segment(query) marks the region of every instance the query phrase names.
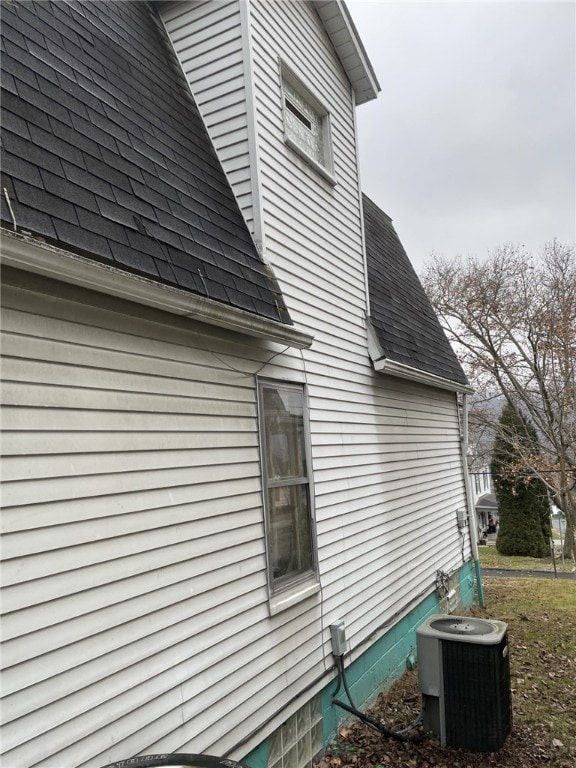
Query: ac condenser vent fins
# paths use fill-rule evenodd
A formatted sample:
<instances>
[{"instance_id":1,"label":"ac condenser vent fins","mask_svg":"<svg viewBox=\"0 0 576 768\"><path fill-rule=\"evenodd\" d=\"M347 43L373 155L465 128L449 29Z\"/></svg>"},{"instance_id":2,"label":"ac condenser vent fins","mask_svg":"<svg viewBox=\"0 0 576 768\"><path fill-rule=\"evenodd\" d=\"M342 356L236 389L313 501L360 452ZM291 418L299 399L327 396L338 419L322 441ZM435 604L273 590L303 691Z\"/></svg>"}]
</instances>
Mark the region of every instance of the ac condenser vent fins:
<instances>
[{"instance_id":1,"label":"ac condenser vent fins","mask_svg":"<svg viewBox=\"0 0 576 768\"><path fill-rule=\"evenodd\" d=\"M510 732L512 723L507 625L500 621L451 616L432 616L417 629L418 675L423 704L423 729L433 732L440 740L442 746L458 748L479 752L493 752L501 748Z\"/></svg>"}]
</instances>

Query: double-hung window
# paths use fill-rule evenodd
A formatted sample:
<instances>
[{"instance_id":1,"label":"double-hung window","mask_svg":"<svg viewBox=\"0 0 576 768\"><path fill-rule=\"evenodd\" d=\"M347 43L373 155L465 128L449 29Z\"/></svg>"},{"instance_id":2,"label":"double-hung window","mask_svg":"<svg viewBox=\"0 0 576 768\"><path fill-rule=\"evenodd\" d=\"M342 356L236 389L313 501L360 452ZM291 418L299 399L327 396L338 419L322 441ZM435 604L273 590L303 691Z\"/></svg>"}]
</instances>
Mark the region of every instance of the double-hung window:
<instances>
[{"instance_id":1,"label":"double-hung window","mask_svg":"<svg viewBox=\"0 0 576 768\"><path fill-rule=\"evenodd\" d=\"M303 386L266 380L259 380L259 408L268 564L270 591L273 595L293 587L297 588L307 581L315 581L316 563L309 460L308 425L305 392Z\"/></svg>"}]
</instances>

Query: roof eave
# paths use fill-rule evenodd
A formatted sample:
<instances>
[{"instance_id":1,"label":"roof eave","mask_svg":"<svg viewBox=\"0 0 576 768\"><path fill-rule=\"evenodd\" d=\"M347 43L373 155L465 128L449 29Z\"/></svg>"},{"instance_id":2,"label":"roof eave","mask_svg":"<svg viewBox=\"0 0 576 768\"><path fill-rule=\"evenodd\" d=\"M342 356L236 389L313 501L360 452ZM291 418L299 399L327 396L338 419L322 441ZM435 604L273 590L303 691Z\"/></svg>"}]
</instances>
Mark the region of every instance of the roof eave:
<instances>
[{"instance_id":1,"label":"roof eave","mask_svg":"<svg viewBox=\"0 0 576 768\"><path fill-rule=\"evenodd\" d=\"M383 357L373 361L374 369L378 372L433 387L460 393L472 394L474 391L473 387L448 379L436 375L395 361L388 358Z\"/></svg>"},{"instance_id":2,"label":"roof eave","mask_svg":"<svg viewBox=\"0 0 576 768\"><path fill-rule=\"evenodd\" d=\"M115 266L99 262L38 240L32 236L18 234L2 228L2 264L93 290L226 329L277 342L299 349L311 347L313 336L295 328L207 298L119 269Z\"/></svg>"},{"instance_id":3,"label":"roof eave","mask_svg":"<svg viewBox=\"0 0 576 768\"><path fill-rule=\"evenodd\" d=\"M353 88L357 105L367 102L376 98L380 90L380 86L376 77L375 73L344 0L314 0L314 5L348 77Z\"/></svg>"},{"instance_id":4,"label":"roof eave","mask_svg":"<svg viewBox=\"0 0 576 768\"><path fill-rule=\"evenodd\" d=\"M474 392L473 388L455 381L433 374L418 368L394 361L386 355L370 318L366 318L366 324L369 356L376 371L385 374L409 380L442 389L469 394Z\"/></svg>"}]
</instances>

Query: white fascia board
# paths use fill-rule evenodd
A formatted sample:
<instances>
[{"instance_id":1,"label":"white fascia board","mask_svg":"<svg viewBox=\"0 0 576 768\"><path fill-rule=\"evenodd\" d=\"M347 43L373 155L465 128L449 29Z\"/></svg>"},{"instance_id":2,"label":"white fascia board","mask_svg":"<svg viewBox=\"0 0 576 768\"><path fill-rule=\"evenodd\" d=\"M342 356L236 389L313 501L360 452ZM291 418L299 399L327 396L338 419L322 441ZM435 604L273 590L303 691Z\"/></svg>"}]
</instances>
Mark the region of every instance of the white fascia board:
<instances>
[{"instance_id":1,"label":"white fascia board","mask_svg":"<svg viewBox=\"0 0 576 768\"><path fill-rule=\"evenodd\" d=\"M373 68L368 57L344 0L314 0L314 5L354 90L357 106L364 103L377 98L380 87Z\"/></svg>"},{"instance_id":2,"label":"white fascia board","mask_svg":"<svg viewBox=\"0 0 576 768\"><path fill-rule=\"evenodd\" d=\"M54 279L93 290L157 309L237 332L281 343L299 349L311 347L313 336L295 328L210 299L121 270L114 266L92 260L30 237L1 229L3 265L35 273Z\"/></svg>"},{"instance_id":3,"label":"white fascia board","mask_svg":"<svg viewBox=\"0 0 576 768\"><path fill-rule=\"evenodd\" d=\"M373 361L374 368L377 372L405 379L425 385L446 390L468 394L472 394L474 390L471 386L452 381L444 378L383 357Z\"/></svg>"}]
</instances>

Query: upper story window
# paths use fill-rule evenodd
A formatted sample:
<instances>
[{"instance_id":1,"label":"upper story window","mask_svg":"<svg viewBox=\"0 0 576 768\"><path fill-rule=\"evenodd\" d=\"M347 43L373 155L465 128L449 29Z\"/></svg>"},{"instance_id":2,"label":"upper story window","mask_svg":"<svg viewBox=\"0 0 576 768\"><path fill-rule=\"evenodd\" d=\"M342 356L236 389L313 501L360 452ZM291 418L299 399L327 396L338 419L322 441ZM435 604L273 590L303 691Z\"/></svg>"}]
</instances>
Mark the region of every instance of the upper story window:
<instances>
[{"instance_id":1,"label":"upper story window","mask_svg":"<svg viewBox=\"0 0 576 768\"><path fill-rule=\"evenodd\" d=\"M281 67L285 142L301 156L325 178L334 184L332 161L332 155L330 129L330 116L327 110L318 100L283 63Z\"/></svg>"},{"instance_id":2,"label":"upper story window","mask_svg":"<svg viewBox=\"0 0 576 768\"><path fill-rule=\"evenodd\" d=\"M299 385L260 380L259 385L259 406L265 512L266 516L267 553L271 596L286 590L293 590L294 594L304 596L309 591L300 589L305 582L312 582L316 587L316 558L308 448L308 429L304 388Z\"/></svg>"}]
</instances>

